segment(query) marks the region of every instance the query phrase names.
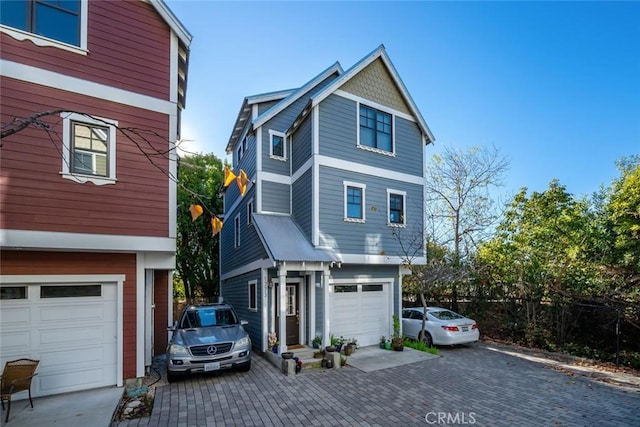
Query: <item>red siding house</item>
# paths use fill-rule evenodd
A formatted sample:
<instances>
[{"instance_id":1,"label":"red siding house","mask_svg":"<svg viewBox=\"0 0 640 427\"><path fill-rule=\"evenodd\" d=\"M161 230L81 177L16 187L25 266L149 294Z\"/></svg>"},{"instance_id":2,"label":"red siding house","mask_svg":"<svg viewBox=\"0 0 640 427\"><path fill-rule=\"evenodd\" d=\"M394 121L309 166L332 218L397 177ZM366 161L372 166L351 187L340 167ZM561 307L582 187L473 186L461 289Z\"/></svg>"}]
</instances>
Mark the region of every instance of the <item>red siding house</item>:
<instances>
[{"instance_id":1,"label":"red siding house","mask_svg":"<svg viewBox=\"0 0 640 427\"><path fill-rule=\"evenodd\" d=\"M144 376L154 354L164 353L171 314L172 271L175 267L176 206L176 165L175 142L180 136L180 112L184 109L190 34L161 0L135 1L63 1L24 0L3 2L0 27L0 78L2 138L0 160L0 363L23 357L41 360L32 391L37 396L122 384L126 379Z\"/></svg>"}]
</instances>

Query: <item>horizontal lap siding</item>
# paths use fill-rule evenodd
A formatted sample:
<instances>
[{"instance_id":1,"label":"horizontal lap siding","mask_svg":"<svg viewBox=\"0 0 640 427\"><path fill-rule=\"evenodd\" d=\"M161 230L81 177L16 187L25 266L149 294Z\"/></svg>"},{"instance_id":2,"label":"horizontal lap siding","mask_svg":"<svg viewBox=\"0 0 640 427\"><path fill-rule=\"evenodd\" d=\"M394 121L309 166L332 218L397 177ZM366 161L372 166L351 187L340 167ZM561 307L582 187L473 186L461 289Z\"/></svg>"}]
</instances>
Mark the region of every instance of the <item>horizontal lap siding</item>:
<instances>
[{"instance_id":1,"label":"horizontal lap siding","mask_svg":"<svg viewBox=\"0 0 640 427\"><path fill-rule=\"evenodd\" d=\"M155 132L166 137L145 134L146 141L133 135L133 142L120 132L116 132L116 184L97 186L91 183L82 184L62 178L62 117L58 114L40 118L50 129L49 133L40 128L30 127L3 139L0 190L2 197L2 213L0 227L7 229L168 237L168 197L169 179L166 173L159 170L168 171L169 163L165 153L168 149L169 120L167 115L108 102L59 90L46 88L3 77L0 82L2 102L1 122L6 123L15 118L25 118L34 113L63 108L91 114L98 117L117 120L120 127L134 127ZM146 158L142 151L152 156Z\"/></svg>"},{"instance_id":2,"label":"horizontal lap siding","mask_svg":"<svg viewBox=\"0 0 640 427\"><path fill-rule=\"evenodd\" d=\"M267 181L262 181L262 211L267 212L272 212L288 214L290 213L290 185Z\"/></svg>"},{"instance_id":3,"label":"horizontal lap siding","mask_svg":"<svg viewBox=\"0 0 640 427\"><path fill-rule=\"evenodd\" d=\"M118 254L49 252L16 251L4 250L0 252L0 263L3 275L56 275L125 274L125 278L123 290L123 350L124 378L132 378L136 376L136 288L136 254Z\"/></svg>"},{"instance_id":4,"label":"horizontal lap siding","mask_svg":"<svg viewBox=\"0 0 640 427\"><path fill-rule=\"evenodd\" d=\"M223 227L220 234L220 273L224 274L245 264L254 261L266 258L268 256L260 239L254 224L247 224L247 211L246 202L253 198L255 203L255 190L251 189L245 195L243 201L235 210L226 214ZM235 219L238 214L240 215L240 247L234 248L235 239L234 235L235 229Z\"/></svg>"},{"instance_id":5,"label":"horizontal lap siding","mask_svg":"<svg viewBox=\"0 0 640 427\"><path fill-rule=\"evenodd\" d=\"M312 153L311 132L311 115L308 115L303 121L299 128L295 132L292 137L291 157L292 161L292 173L295 174L305 163L310 158Z\"/></svg>"},{"instance_id":6,"label":"horizontal lap siding","mask_svg":"<svg viewBox=\"0 0 640 427\"><path fill-rule=\"evenodd\" d=\"M261 340L262 334L262 306L263 308L262 287L260 281L261 273L259 269L254 271L223 281L221 291L224 302L231 304L241 320L245 320L249 322L244 328L250 335L252 342L252 346L257 349L260 349L262 344ZM252 311L248 309L249 303L249 288L248 283L253 280L257 280L257 311Z\"/></svg>"},{"instance_id":7,"label":"horizontal lap siding","mask_svg":"<svg viewBox=\"0 0 640 427\"><path fill-rule=\"evenodd\" d=\"M406 207L407 227L401 233L421 233L423 229L423 194L421 185L413 184L327 167L320 167L320 199L319 203L320 235L328 239L320 244L331 244L339 253L348 254L357 254L399 256L403 255L400 245L392 233L395 229L387 225L387 189L406 191ZM366 223L344 222L344 180L366 185L364 210Z\"/></svg>"},{"instance_id":8,"label":"horizontal lap siding","mask_svg":"<svg viewBox=\"0 0 640 427\"><path fill-rule=\"evenodd\" d=\"M170 29L151 4L140 1L89 1L87 55L82 55L53 47L39 47L28 41L18 41L5 34L1 34L2 58L49 70L66 75L107 85L161 99L169 99Z\"/></svg>"},{"instance_id":9,"label":"horizontal lap siding","mask_svg":"<svg viewBox=\"0 0 640 427\"><path fill-rule=\"evenodd\" d=\"M263 160L262 167L264 171L282 174L289 176L290 172L289 160L291 157L290 146L287 147L287 163L282 161L269 158L270 140L269 129L282 132L287 131L301 112L309 100L310 96L319 91L331 82L335 77L332 76L326 79L304 94L298 99L266 123L262 128L262 154Z\"/></svg>"},{"instance_id":10,"label":"horizontal lap siding","mask_svg":"<svg viewBox=\"0 0 640 427\"><path fill-rule=\"evenodd\" d=\"M357 102L335 95L331 95L320 104L319 124L320 146L320 154L327 156L359 163L392 171L419 176L423 176L424 155L421 134L415 123L395 116L395 157L368 151L357 147Z\"/></svg>"},{"instance_id":11,"label":"horizontal lap siding","mask_svg":"<svg viewBox=\"0 0 640 427\"><path fill-rule=\"evenodd\" d=\"M292 186L292 216L307 238L310 242L312 238L312 169L308 169Z\"/></svg>"}]
</instances>

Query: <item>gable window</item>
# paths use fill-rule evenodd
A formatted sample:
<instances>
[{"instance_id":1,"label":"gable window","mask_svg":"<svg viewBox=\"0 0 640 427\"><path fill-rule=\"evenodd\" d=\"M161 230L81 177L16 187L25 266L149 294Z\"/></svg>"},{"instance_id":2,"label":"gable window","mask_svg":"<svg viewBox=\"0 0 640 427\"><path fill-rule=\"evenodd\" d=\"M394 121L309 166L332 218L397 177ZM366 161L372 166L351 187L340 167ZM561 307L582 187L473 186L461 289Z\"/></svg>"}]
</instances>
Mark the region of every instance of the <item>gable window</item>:
<instances>
[{"instance_id":1,"label":"gable window","mask_svg":"<svg viewBox=\"0 0 640 427\"><path fill-rule=\"evenodd\" d=\"M388 204L388 224L394 226L402 226L406 225L405 209L406 193L404 192L392 190L387 190Z\"/></svg>"},{"instance_id":2,"label":"gable window","mask_svg":"<svg viewBox=\"0 0 640 427\"><path fill-rule=\"evenodd\" d=\"M37 44L54 45L51 41L86 49L86 0L16 0L2 2L2 12L0 16L0 24L20 31L11 31L6 28L1 29L19 39L35 39Z\"/></svg>"},{"instance_id":3,"label":"gable window","mask_svg":"<svg viewBox=\"0 0 640 427\"><path fill-rule=\"evenodd\" d=\"M343 181L344 191L344 220L351 222L365 222L365 212L364 208L365 204L365 193L366 185L355 183Z\"/></svg>"},{"instance_id":4,"label":"gable window","mask_svg":"<svg viewBox=\"0 0 640 427\"><path fill-rule=\"evenodd\" d=\"M92 182L97 185L114 184L116 179L115 172L116 127L118 123L116 121L94 117L88 117L84 115L73 113L60 113L63 120L63 152L62 177L79 182Z\"/></svg>"},{"instance_id":5,"label":"gable window","mask_svg":"<svg viewBox=\"0 0 640 427\"><path fill-rule=\"evenodd\" d=\"M255 280L248 283L248 309L252 311L257 311L257 280L256 282Z\"/></svg>"},{"instance_id":6,"label":"gable window","mask_svg":"<svg viewBox=\"0 0 640 427\"><path fill-rule=\"evenodd\" d=\"M251 199L247 204L247 225L252 225L252 214L254 210L254 206L253 199Z\"/></svg>"},{"instance_id":7,"label":"gable window","mask_svg":"<svg viewBox=\"0 0 640 427\"><path fill-rule=\"evenodd\" d=\"M239 215L235 217L234 224L234 247L237 248L240 246L240 223L241 225L240 219L240 215Z\"/></svg>"},{"instance_id":8,"label":"gable window","mask_svg":"<svg viewBox=\"0 0 640 427\"><path fill-rule=\"evenodd\" d=\"M392 115L372 108L364 105L360 105L360 113L359 117L360 129L359 145L386 152L393 152L392 133Z\"/></svg>"},{"instance_id":9,"label":"gable window","mask_svg":"<svg viewBox=\"0 0 640 427\"><path fill-rule=\"evenodd\" d=\"M270 140L270 157L279 160L286 160L286 136L284 133L271 130L269 130Z\"/></svg>"}]
</instances>

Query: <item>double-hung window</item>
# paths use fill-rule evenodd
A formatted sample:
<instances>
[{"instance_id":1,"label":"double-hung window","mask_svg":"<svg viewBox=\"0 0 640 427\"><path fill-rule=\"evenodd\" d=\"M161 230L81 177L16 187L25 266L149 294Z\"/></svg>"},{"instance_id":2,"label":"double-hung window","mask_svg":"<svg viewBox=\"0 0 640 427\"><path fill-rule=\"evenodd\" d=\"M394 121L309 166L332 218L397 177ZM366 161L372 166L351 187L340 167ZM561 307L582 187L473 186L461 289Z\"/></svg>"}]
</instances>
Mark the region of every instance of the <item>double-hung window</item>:
<instances>
[{"instance_id":1,"label":"double-hung window","mask_svg":"<svg viewBox=\"0 0 640 427\"><path fill-rule=\"evenodd\" d=\"M62 177L84 183L89 181L97 185L110 184L115 183L116 177L115 157L116 143L116 129L118 122L112 120L72 113L60 113L63 120L63 154Z\"/></svg>"},{"instance_id":2,"label":"double-hung window","mask_svg":"<svg viewBox=\"0 0 640 427\"><path fill-rule=\"evenodd\" d=\"M279 160L286 160L287 157L286 152L286 136L284 133L272 130L269 130L270 140L270 157Z\"/></svg>"},{"instance_id":3,"label":"double-hung window","mask_svg":"<svg viewBox=\"0 0 640 427\"><path fill-rule=\"evenodd\" d=\"M392 128L392 115L388 113L360 104L360 113L359 117L360 129L359 145L381 151L393 153Z\"/></svg>"},{"instance_id":4,"label":"double-hung window","mask_svg":"<svg viewBox=\"0 0 640 427\"><path fill-rule=\"evenodd\" d=\"M355 183L343 181L344 191L344 220L351 222L365 222L365 195L366 185Z\"/></svg>"},{"instance_id":5,"label":"double-hung window","mask_svg":"<svg viewBox=\"0 0 640 427\"><path fill-rule=\"evenodd\" d=\"M388 224L392 226L402 226L406 225L406 192L391 190L387 190L388 206L388 211L387 215L388 219Z\"/></svg>"},{"instance_id":6,"label":"double-hung window","mask_svg":"<svg viewBox=\"0 0 640 427\"><path fill-rule=\"evenodd\" d=\"M2 1L0 17L0 23L4 26L3 31L9 33L13 36L21 39L26 37L38 39L39 44L50 44L61 43L79 48L86 49L86 9L88 2L84 0L12 0L10 1ZM20 31L9 31L9 27Z\"/></svg>"}]
</instances>

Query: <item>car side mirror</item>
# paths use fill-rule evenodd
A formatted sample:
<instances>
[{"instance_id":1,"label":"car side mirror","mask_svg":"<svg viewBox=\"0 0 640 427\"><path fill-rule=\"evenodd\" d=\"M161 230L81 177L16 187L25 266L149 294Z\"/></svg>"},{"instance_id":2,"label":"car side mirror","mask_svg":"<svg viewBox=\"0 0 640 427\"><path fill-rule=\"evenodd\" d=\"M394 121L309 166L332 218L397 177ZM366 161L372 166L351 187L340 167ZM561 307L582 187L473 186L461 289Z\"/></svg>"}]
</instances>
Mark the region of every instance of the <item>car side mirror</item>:
<instances>
[{"instance_id":1,"label":"car side mirror","mask_svg":"<svg viewBox=\"0 0 640 427\"><path fill-rule=\"evenodd\" d=\"M177 329L178 324L177 320L173 325L174 326L167 327L167 331L171 332L175 332L176 328Z\"/></svg>"},{"instance_id":2,"label":"car side mirror","mask_svg":"<svg viewBox=\"0 0 640 427\"><path fill-rule=\"evenodd\" d=\"M245 326L249 324L250 323L246 320L241 320L240 322L241 326Z\"/></svg>"}]
</instances>

